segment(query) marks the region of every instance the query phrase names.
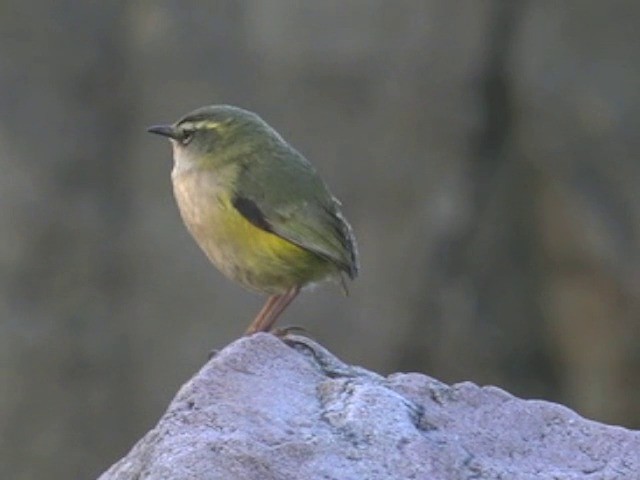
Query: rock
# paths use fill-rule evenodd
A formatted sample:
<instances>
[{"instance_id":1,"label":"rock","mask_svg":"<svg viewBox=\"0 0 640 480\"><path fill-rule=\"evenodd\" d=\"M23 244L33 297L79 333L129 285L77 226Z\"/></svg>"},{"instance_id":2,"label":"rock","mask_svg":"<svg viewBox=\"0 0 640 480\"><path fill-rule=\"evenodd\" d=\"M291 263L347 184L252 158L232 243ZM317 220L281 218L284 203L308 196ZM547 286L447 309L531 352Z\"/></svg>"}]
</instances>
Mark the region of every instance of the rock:
<instances>
[{"instance_id":1,"label":"rock","mask_svg":"<svg viewBox=\"0 0 640 480\"><path fill-rule=\"evenodd\" d=\"M519 479L640 479L640 433L587 420L565 407L544 401L519 399L495 387L481 387L467 382L450 386L419 373L394 374L386 378L366 370L344 364L319 345L303 337L289 336L287 344L270 334L260 334L237 340L216 355L181 389L158 424L125 456L99 478L105 480L322 479L342 480L387 479Z\"/></svg>"}]
</instances>

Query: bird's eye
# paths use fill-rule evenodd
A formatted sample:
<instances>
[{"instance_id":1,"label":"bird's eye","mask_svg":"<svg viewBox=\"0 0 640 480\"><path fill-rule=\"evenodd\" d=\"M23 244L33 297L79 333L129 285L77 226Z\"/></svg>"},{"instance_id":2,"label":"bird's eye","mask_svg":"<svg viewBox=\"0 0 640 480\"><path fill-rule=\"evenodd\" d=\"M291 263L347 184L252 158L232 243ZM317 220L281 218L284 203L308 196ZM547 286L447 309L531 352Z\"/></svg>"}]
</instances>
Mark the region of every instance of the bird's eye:
<instances>
[{"instance_id":1,"label":"bird's eye","mask_svg":"<svg viewBox=\"0 0 640 480\"><path fill-rule=\"evenodd\" d=\"M180 142L182 145L186 145L190 143L193 138L195 131L191 129L187 129L183 130L182 135Z\"/></svg>"}]
</instances>

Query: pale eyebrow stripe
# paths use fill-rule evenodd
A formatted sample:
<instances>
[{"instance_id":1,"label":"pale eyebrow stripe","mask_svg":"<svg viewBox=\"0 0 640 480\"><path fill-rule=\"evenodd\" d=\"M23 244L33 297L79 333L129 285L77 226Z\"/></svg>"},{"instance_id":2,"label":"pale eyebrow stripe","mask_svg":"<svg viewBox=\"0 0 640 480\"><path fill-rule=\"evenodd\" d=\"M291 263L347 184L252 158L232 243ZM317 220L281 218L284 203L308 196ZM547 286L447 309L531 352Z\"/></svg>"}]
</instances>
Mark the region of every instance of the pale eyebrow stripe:
<instances>
[{"instance_id":1,"label":"pale eyebrow stripe","mask_svg":"<svg viewBox=\"0 0 640 480\"><path fill-rule=\"evenodd\" d=\"M186 121L180 124L181 127L188 129L202 130L203 129L211 130L216 129L220 126L221 122L209 121L200 121L196 122Z\"/></svg>"}]
</instances>

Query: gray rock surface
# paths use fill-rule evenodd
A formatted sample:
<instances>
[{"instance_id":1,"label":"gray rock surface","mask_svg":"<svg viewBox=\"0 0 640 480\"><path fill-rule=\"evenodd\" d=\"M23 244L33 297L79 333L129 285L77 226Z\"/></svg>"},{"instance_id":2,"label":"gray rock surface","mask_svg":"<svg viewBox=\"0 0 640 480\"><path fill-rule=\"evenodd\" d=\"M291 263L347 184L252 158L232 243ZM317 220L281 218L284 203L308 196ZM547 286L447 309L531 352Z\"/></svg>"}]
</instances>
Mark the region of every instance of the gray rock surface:
<instances>
[{"instance_id":1,"label":"gray rock surface","mask_svg":"<svg viewBox=\"0 0 640 480\"><path fill-rule=\"evenodd\" d=\"M520 480L537 479L640 479L640 433L587 420L565 407L543 401L519 399L495 387L481 387L467 382L450 386L419 373L395 374L383 377L361 368L346 365L315 343L303 337L291 336L288 344L266 333L238 340L217 354L181 389L158 424L123 458L102 475L99 480L319 479L344 480L384 479L516 479Z\"/></svg>"}]
</instances>

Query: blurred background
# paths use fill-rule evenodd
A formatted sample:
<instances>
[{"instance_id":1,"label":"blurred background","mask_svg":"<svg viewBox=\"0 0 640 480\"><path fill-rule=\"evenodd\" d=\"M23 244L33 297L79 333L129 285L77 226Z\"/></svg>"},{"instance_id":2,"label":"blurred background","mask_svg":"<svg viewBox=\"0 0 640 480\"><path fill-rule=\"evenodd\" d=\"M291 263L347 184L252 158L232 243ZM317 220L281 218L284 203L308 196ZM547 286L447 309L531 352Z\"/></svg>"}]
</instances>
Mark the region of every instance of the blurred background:
<instances>
[{"instance_id":1,"label":"blurred background","mask_svg":"<svg viewBox=\"0 0 640 480\"><path fill-rule=\"evenodd\" d=\"M301 325L344 360L382 372L421 371L446 382L470 381L500 386L519 396L563 402L589 419L640 428L640 198L638 194L640 139L640 3L634 1L563 0L297 1L291 0L161 1L0 0L0 478L92 479L127 451L157 420L178 388L207 360L207 354L239 337L264 300L225 280L208 262L184 229L171 195L169 143L144 133L149 124L170 122L199 105L229 102L258 112L314 163L343 204L360 243L362 273L347 298L328 286L298 299L279 323Z\"/></svg>"}]
</instances>

